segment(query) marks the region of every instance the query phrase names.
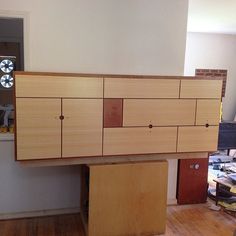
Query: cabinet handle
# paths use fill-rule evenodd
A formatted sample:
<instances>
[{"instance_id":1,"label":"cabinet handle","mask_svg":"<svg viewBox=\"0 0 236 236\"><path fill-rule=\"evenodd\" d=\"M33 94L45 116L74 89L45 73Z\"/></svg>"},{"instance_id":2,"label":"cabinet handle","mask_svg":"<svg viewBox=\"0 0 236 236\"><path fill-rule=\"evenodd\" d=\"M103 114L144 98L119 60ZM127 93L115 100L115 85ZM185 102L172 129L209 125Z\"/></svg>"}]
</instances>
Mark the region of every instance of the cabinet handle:
<instances>
[{"instance_id":1,"label":"cabinet handle","mask_svg":"<svg viewBox=\"0 0 236 236\"><path fill-rule=\"evenodd\" d=\"M64 116L62 115L58 117L61 119L59 120L63 120L64 118Z\"/></svg>"},{"instance_id":2,"label":"cabinet handle","mask_svg":"<svg viewBox=\"0 0 236 236\"><path fill-rule=\"evenodd\" d=\"M152 124L149 124L149 127L150 129L154 127L153 126Z\"/></svg>"},{"instance_id":3,"label":"cabinet handle","mask_svg":"<svg viewBox=\"0 0 236 236\"><path fill-rule=\"evenodd\" d=\"M205 127L208 128L209 126L208 122L207 124L206 122Z\"/></svg>"}]
</instances>

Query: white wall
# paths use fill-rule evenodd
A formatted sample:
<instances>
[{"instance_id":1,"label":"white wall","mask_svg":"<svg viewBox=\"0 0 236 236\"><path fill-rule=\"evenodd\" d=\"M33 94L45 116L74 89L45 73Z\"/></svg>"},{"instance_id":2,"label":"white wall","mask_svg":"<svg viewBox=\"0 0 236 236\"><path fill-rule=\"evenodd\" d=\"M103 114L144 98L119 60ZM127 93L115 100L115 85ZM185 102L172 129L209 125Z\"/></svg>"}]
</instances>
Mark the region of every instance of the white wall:
<instances>
[{"instance_id":1,"label":"white wall","mask_svg":"<svg viewBox=\"0 0 236 236\"><path fill-rule=\"evenodd\" d=\"M43 0L39 1L21 0L1 1L0 16L17 14L25 16L25 60L26 70L35 71L43 71L97 73L178 75L183 75L184 69L184 63L188 0L148 0L68 0ZM168 199L175 199L177 160L170 161ZM45 177L43 171L41 175L42 181L41 188L44 188L44 181L48 180L50 184L45 189L45 199L57 188L66 189L66 181L62 181L59 187L56 178L52 181L49 176ZM9 184L22 176L17 173L10 173L7 180ZM58 179L66 170L51 168L52 171L57 171ZM38 208L37 198L32 194L28 196ZM33 177L28 183L29 189L35 185L35 180ZM54 207L63 207L63 199L60 199ZM67 191L68 198L76 193L71 190ZM77 178L77 173L72 173L73 183ZM47 204L41 204L40 207L47 207ZM40 171L37 178L40 183ZM0 157L0 166L2 161Z\"/></svg>"},{"instance_id":2,"label":"white wall","mask_svg":"<svg viewBox=\"0 0 236 236\"><path fill-rule=\"evenodd\" d=\"M187 38L186 50L185 63L185 75L195 75L195 68L202 69L227 69L228 71L226 91L226 95L223 101L223 120L233 120L236 113L236 90L235 92L236 84L236 36L234 35L215 34L199 33L188 33Z\"/></svg>"},{"instance_id":3,"label":"white wall","mask_svg":"<svg viewBox=\"0 0 236 236\"><path fill-rule=\"evenodd\" d=\"M50 167L43 168L35 167L25 167L17 162L14 161L14 142L10 141L0 141L0 218L5 215L22 212L36 212L41 215L43 210L65 209L78 208L80 201L80 179L79 174L80 169L78 166L50 168Z\"/></svg>"}]
</instances>

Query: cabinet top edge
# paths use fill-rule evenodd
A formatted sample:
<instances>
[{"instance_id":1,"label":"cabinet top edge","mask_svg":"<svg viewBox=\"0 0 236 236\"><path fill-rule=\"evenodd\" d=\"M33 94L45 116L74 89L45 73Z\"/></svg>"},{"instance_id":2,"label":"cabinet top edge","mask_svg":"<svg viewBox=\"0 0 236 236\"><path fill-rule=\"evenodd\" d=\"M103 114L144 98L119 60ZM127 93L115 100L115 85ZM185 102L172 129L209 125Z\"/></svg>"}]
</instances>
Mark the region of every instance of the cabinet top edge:
<instances>
[{"instance_id":1,"label":"cabinet top edge","mask_svg":"<svg viewBox=\"0 0 236 236\"><path fill-rule=\"evenodd\" d=\"M140 75L120 74L107 74L79 73L70 73L50 72L43 72L23 71L15 71L14 74L14 76L21 75L26 75L45 76L57 76L76 77L89 77L106 78L110 79L115 78L120 78L139 79L174 79L183 80L187 79L187 80L191 79L208 80L223 80L220 78L215 78L213 79L208 77L188 76L179 76L159 75Z\"/></svg>"}]
</instances>

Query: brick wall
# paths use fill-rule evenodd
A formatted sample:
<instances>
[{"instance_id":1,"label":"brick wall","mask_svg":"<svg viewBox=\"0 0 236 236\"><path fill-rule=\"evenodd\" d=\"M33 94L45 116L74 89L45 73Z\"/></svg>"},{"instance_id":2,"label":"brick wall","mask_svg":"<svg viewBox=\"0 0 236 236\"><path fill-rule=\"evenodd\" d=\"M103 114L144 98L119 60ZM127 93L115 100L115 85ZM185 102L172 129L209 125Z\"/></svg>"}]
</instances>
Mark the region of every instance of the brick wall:
<instances>
[{"instance_id":1,"label":"brick wall","mask_svg":"<svg viewBox=\"0 0 236 236\"><path fill-rule=\"evenodd\" d=\"M226 85L227 75L227 70L219 69L195 69L195 75L199 77L209 77L211 79L219 79L219 78L223 79L222 98L223 97L225 96Z\"/></svg>"}]
</instances>

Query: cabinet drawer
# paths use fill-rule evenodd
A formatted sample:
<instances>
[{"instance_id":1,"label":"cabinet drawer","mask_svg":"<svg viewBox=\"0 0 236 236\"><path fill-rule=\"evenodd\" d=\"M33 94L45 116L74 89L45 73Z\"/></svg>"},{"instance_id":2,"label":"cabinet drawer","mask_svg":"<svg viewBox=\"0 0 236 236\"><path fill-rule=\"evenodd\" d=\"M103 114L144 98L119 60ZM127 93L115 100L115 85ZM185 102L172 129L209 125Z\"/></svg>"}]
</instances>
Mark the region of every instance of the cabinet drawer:
<instances>
[{"instance_id":1,"label":"cabinet drawer","mask_svg":"<svg viewBox=\"0 0 236 236\"><path fill-rule=\"evenodd\" d=\"M221 98L222 90L222 80L209 80L197 79L193 79L191 80L181 80L181 85L180 98Z\"/></svg>"},{"instance_id":2,"label":"cabinet drawer","mask_svg":"<svg viewBox=\"0 0 236 236\"><path fill-rule=\"evenodd\" d=\"M215 100L214 100L200 99L202 100L197 100L197 106L196 121L196 125L203 125L207 124L218 125L220 121L220 108L221 102L219 99Z\"/></svg>"},{"instance_id":3,"label":"cabinet drawer","mask_svg":"<svg viewBox=\"0 0 236 236\"><path fill-rule=\"evenodd\" d=\"M196 104L195 100L175 99L124 99L124 109L123 114L124 112L123 126L147 126L151 124L155 126L184 125L194 125L195 119L195 108Z\"/></svg>"},{"instance_id":4,"label":"cabinet drawer","mask_svg":"<svg viewBox=\"0 0 236 236\"><path fill-rule=\"evenodd\" d=\"M104 155L134 154L157 153L165 153L176 152L176 145L177 127L155 127L151 129L143 127L137 128L133 128L130 127L126 128L104 128Z\"/></svg>"},{"instance_id":5,"label":"cabinet drawer","mask_svg":"<svg viewBox=\"0 0 236 236\"><path fill-rule=\"evenodd\" d=\"M213 151L217 150L218 134L218 126L212 126L207 128L204 126L197 126L193 127L179 127L178 134L178 141L177 152L188 152L207 151Z\"/></svg>"},{"instance_id":6,"label":"cabinet drawer","mask_svg":"<svg viewBox=\"0 0 236 236\"><path fill-rule=\"evenodd\" d=\"M122 78L104 78L104 97L107 98L179 98L179 86L180 80L174 79L142 79Z\"/></svg>"},{"instance_id":7,"label":"cabinet drawer","mask_svg":"<svg viewBox=\"0 0 236 236\"><path fill-rule=\"evenodd\" d=\"M65 97L71 98L69 97L88 98L103 98L103 83L102 78L78 77L55 76L39 75L16 75L16 97Z\"/></svg>"}]
</instances>

